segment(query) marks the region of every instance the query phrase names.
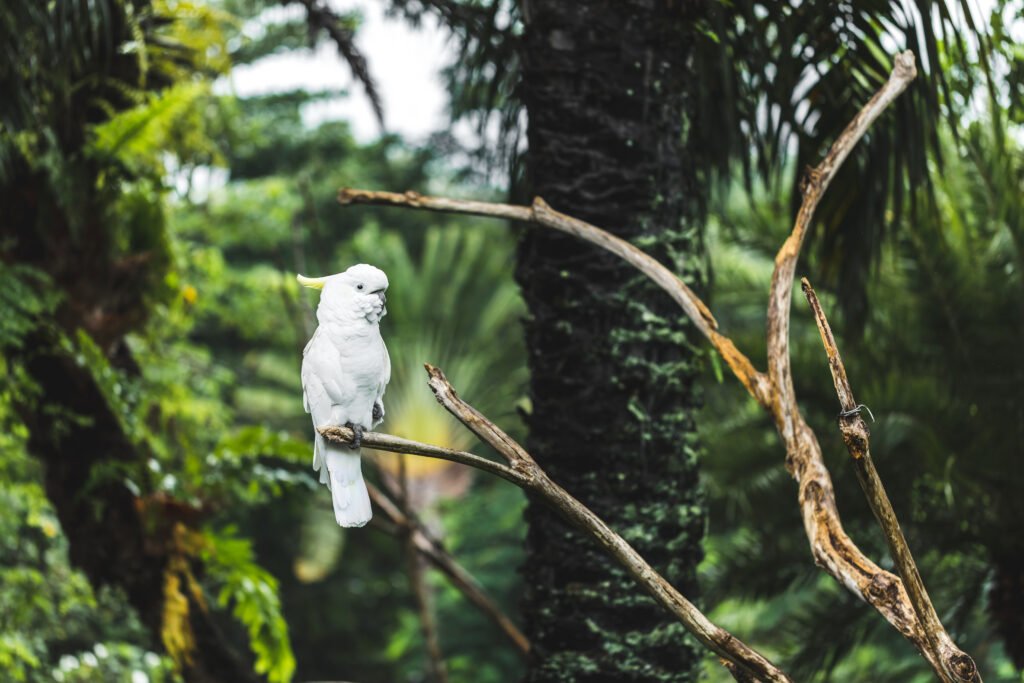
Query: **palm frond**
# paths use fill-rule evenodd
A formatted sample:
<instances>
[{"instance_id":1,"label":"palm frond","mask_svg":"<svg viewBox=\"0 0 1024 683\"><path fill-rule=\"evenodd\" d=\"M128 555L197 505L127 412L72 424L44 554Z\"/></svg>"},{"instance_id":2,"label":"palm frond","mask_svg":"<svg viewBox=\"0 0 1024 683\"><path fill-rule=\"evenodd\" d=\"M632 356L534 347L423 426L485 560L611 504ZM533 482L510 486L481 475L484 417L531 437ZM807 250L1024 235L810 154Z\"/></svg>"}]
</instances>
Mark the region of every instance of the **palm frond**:
<instances>
[{"instance_id":1,"label":"palm frond","mask_svg":"<svg viewBox=\"0 0 1024 683\"><path fill-rule=\"evenodd\" d=\"M391 0L391 10L417 25L427 16L436 16L451 33L457 44L457 56L443 73L451 96L449 113L453 120L468 120L473 124L480 146L470 151L487 169L502 168L515 170L519 165L520 143L523 136L521 115L522 105L519 95L520 70L519 43L522 32L521 3L504 0L486 0L482 2L460 2L456 0Z\"/></svg>"},{"instance_id":2,"label":"palm frond","mask_svg":"<svg viewBox=\"0 0 1024 683\"><path fill-rule=\"evenodd\" d=\"M268 22L252 35L240 35L237 46L232 49L230 56L232 64L236 66L250 64L270 55L287 51L300 49L307 44L309 37L309 26L303 17L279 22Z\"/></svg>"},{"instance_id":3,"label":"palm frond","mask_svg":"<svg viewBox=\"0 0 1024 683\"><path fill-rule=\"evenodd\" d=\"M871 265L877 262L882 242L899 221L906 188L924 188L923 200L930 199L933 174L941 169L942 151L938 136L944 118L954 130L965 107L962 94L975 92L977 68L990 81L993 44L967 3L920 0L875 0L853 3L834 2L772 3L743 0L713 4L697 51L698 71L709 75L697 93L696 134L691 141L713 176L727 177L738 160L749 185L755 174L773 185L784 181L796 187L806 167L817 161L858 109L887 78L893 52L910 48L917 56L922 75L863 141L837 177L818 210L819 224L814 236L819 281L838 290L850 329L862 327L866 313L866 284ZM792 192L792 211L796 211L801 195ZM917 208L911 196L910 211Z\"/></svg>"},{"instance_id":4,"label":"palm frond","mask_svg":"<svg viewBox=\"0 0 1024 683\"><path fill-rule=\"evenodd\" d=\"M939 133L943 119L956 124L980 88L975 75L980 69L988 98L996 97L992 67L997 51L1007 48L1007 38L975 15L970 2L946 0L870 0L858 3L825 1L772 3L755 0L713 2L696 28L695 70L702 78L691 94L693 120L689 122L689 145L710 177L729 178L738 160L749 187L756 176L777 189L781 184L797 185L805 166L820 158L844 126L889 75L891 54L908 48L917 54L922 75L873 130L843 169L819 208L819 226L814 236L819 282L838 291L851 330L862 326L867 308L866 285L870 270L905 205L915 212L917 196L906 188L930 188L934 174L942 169ZM459 3L454 0L392 0L391 9L417 22L430 12L439 17L458 41L458 57L446 72L452 96L451 117L475 122L480 139L499 142L481 157L510 164L515 178L521 137L520 66L517 56L522 25L521 4L498 0ZM794 212L801 196L791 193Z\"/></svg>"},{"instance_id":5,"label":"palm frond","mask_svg":"<svg viewBox=\"0 0 1024 683\"><path fill-rule=\"evenodd\" d=\"M284 0L285 3L299 3L305 8L311 36L315 40L315 35L322 31L332 40L354 76L362 85L374 111L376 118L383 129L385 124L383 103L365 57L355 42L356 31L351 18L340 15L318 0Z\"/></svg>"}]
</instances>

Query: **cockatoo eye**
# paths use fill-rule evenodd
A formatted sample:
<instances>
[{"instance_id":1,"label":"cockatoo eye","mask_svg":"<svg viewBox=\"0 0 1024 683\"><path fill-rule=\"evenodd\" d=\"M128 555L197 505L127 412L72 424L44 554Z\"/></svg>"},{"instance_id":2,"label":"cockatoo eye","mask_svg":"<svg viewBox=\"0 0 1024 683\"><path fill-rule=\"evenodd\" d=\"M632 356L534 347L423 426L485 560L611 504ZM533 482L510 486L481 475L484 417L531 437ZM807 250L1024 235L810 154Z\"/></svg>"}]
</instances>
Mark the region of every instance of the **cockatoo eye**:
<instances>
[{"instance_id":1,"label":"cockatoo eye","mask_svg":"<svg viewBox=\"0 0 1024 683\"><path fill-rule=\"evenodd\" d=\"M358 284L357 286L357 290L362 290L364 289L364 285L362 284Z\"/></svg>"}]
</instances>

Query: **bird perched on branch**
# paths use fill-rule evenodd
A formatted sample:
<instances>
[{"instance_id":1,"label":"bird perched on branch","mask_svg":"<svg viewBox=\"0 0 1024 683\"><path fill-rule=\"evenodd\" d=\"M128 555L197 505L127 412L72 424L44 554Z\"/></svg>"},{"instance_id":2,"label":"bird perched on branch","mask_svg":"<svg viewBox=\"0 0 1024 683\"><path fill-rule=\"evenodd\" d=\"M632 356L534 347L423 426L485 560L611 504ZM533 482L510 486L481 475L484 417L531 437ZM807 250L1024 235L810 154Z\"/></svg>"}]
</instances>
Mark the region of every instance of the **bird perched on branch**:
<instances>
[{"instance_id":1,"label":"bird perched on branch","mask_svg":"<svg viewBox=\"0 0 1024 683\"><path fill-rule=\"evenodd\" d=\"M301 372L305 411L311 414L315 432L313 467L331 491L336 521L342 527L364 526L371 518L370 500L361 472L360 447L363 431L372 429L382 422L384 414L382 399L391 374L390 359L379 329L379 322L386 314L386 293L388 282L385 272L366 264L358 264L341 273L321 278L296 277L303 286L322 291L317 311L318 327L304 350ZM340 425L350 427L354 433L352 446L343 446L329 442L319 433L318 428Z\"/></svg>"}]
</instances>

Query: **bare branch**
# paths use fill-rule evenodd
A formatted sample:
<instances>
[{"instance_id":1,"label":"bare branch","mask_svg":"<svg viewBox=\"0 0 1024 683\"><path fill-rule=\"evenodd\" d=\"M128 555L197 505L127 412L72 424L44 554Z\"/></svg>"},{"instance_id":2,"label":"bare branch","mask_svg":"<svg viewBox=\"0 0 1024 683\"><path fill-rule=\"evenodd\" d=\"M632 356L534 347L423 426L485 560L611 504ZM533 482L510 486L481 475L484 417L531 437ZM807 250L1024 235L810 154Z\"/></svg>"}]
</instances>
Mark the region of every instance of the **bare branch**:
<instances>
[{"instance_id":1,"label":"bare branch","mask_svg":"<svg viewBox=\"0 0 1024 683\"><path fill-rule=\"evenodd\" d=\"M445 548L442 542L431 534L410 510L403 510L384 493L371 483L367 482L370 497L376 507L385 514L398 529L411 528L413 541L419 553L441 571L460 592L486 616L496 624L522 655L528 655L530 647L529 641L513 622L487 594L479 583Z\"/></svg>"},{"instance_id":2,"label":"bare branch","mask_svg":"<svg viewBox=\"0 0 1024 683\"><path fill-rule=\"evenodd\" d=\"M804 198L792 232L776 256L769 301L767 330L768 370L773 400L770 409L787 450L786 466L798 483L803 521L816 562L875 608L921 651L939 677L944 681L979 680L974 662L957 650L970 664L951 660L931 643L937 635L929 632L930 625L920 619L903 583L894 575L881 569L860 550L845 533L837 510L833 485L823 459L820 444L799 410L792 379L789 343L789 325L792 293L796 264L817 205L843 162L869 127L917 75L913 54L909 51L897 55L895 67L887 82L862 109L833 144L825 158L817 167L808 170L803 187Z\"/></svg>"},{"instance_id":3,"label":"bare branch","mask_svg":"<svg viewBox=\"0 0 1024 683\"><path fill-rule=\"evenodd\" d=\"M523 476L511 468L478 455L413 441L390 435L366 431L362 442L365 447L395 453L402 453L437 458L470 466L490 473L510 481L519 486L523 486ZM351 444L354 437L351 428L340 426L329 426L319 430L322 435L329 440L343 444Z\"/></svg>"},{"instance_id":4,"label":"bare branch","mask_svg":"<svg viewBox=\"0 0 1024 683\"><path fill-rule=\"evenodd\" d=\"M430 386L439 402L474 433L491 446L508 462L508 466L461 451L455 451L379 433L364 432L362 443L366 447L388 452L417 454L458 462L496 474L541 497L568 521L592 536L661 604L667 609L702 642L717 654L735 665L731 670L735 676L751 676L760 681L786 682L792 680L768 660L728 632L712 622L652 568L631 546L590 510L550 479L529 454L515 441L473 407L461 400L442 372L435 367L426 365ZM350 444L353 437L351 429L340 427L326 427L319 431L329 440L345 444Z\"/></svg>"},{"instance_id":5,"label":"bare branch","mask_svg":"<svg viewBox=\"0 0 1024 683\"><path fill-rule=\"evenodd\" d=\"M402 193L366 190L351 188L341 188L338 193L337 200L343 206L360 204L371 205L394 206L446 213L455 213L507 219L524 222L535 222L531 207L498 203L427 196L410 190Z\"/></svg>"},{"instance_id":6,"label":"bare branch","mask_svg":"<svg viewBox=\"0 0 1024 683\"><path fill-rule=\"evenodd\" d=\"M767 335L768 347L768 373L777 405L774 411L776 420L780 422L780 431L787 445L793 440L799 415L792 380L789 349L789 325L792 290L796 265L802 245L810 226L815 209L839 168L869 127L917 75L913 53L908 51L897 55L895 67L887 82L860 111L833 144L825 158L818 166L807 171L802 187L804 197L792 232L776 255L769 302Z\"/></svg>"},{"instance_id":7,"label":"bare branch","mask_svg":"<svg viewBox=\"0 0 1024 683\"><path fill-rule=\"evenodd\" d=\"M540 198L536 198L531 207L438 197L425 196L415 192L398 193L341 188L337 196L341 205L363 204L395 206L441 212L447 212L500 218L535 224L561 231L599 246L624 259L654 281L680 305L701 332L712 344L750 393L764 406L770 403L768 376L756 370L748 358L737 349L731 339L717 332L717 322L703 301L674 273L655 259L626 241L587 223L556 211Z\"/></svg>"},{"instance_id":8,"label":"bare branch","mask_svg":"<svg viewBox=\"0 0 1024 683\"><path fill-rule=\"evenodd\" d=\"M524 486L524 479L522 474L505 465L471 453L421 443L385 434L365 431L362 442L365 447L392 453L416 455L441 459L473 467L505 479L519 486ZM498 624L520 651L527 652L530 646L526 638L483 592L473 577L445 552L439 543L432 542L420 527L420 533L414 536L421 551L462 590L467 597ZM349 427L331 426L318 430L328 440L343 444L351 444L355 435ZM383 498L374 498L375 502L399 527L403 524L404 515L392 504L388 505ZM370 487L371 496L377 490Z\"/></svg>"},{"instance_id":9,"label":"bare branch","mask_svg":"<svg viewBox=\"0 0 1024 683\"><path fill-rule=\"evenodd\" d=\"M976 667L961 660L944 660L930 645L930 641L900 578L879 568L847 537L838 514L833 486L816 437L800 413L793 388L789 355L789 313L796 262L816 207L838 169L868 128L917 75L912 52L898 54L889 80L862 109L836 141L821 164L809 171L804 186L804 199L792 233L777 255L768 309L768 373L759 372L729 338L718 332L716 321L704 303L668 269L632 245L588 223L554 211L538 197L531 207L423 196L411 191L403 194L342 188L338 196L339 204L375 204L496 217L525 222L562 231L599 246L623 258L658 284L676 301L717 350L752 397L771 413L787 449L786 467L798 483L798 496L805 528L815 562L856 595L868 602L918 649L943 681L976 680Z\"/></svg>"},{"instance_id":10,"label":"bare branch","mask_svg":"<svg viewBox=\"0 0 1024 683\"><path fill-rule=\"evenodd\" d=\"M803 277L801 284L816 321L828 359L830 369L842 409L838 421L843 438L852 459L860 483L869 504L883 531L887 543L917 616L922 624L931 650L947 670L947 674L955 681L981 681L976 666L971 657L957 648L943 626L928 595L892 505L871 457L869 445L870 432L859 412L845 368L829 324L814 290L807 279Z\"/></svg>"},{"instance_id":11,"label":"bare branch","mask_svg":"<svg viewBox=\"0 0 1024 683\"><path fill-rule=\"evenodd\" d=\"M649 565L631 546L599 517L551 479L522 447L497 426L460 398L441 370L427 364L428 382L438 401L451 413L479 437L498 451L513 468L524 471L524 487L541 497L568 521L592 536L661 604L678 618L699 640L716 653L732 662L744 673L765 681L789 681L788 677L764 657L712 622Z\"/></svg>"},{"instance_id":12,"label":"bare branch","mask_svg":"<svg viewBox=\"0 0 1024 683\"><path fill-rule=\"evenodd\" d=\"M368 191L345 188L338 193L341 204L373 204L480 215L523 221L565 231L571 226L575 235L608 249L628 260L660 285L678 302L687 301L688 305L682 306L698 328L712 343L750 394L774 417L787 449L786 466L796 480L804 525L815 561L849 590L873 606L901 633L919 648L937 672L942 668L931 652L912 605L898 577L881 569L862 552L845 533L838 515L832 482L823 460L817 439L798 412L793 414L788 406L795 408L795 401L783 403L771 386L767 375L756 370L748 358L738 350L729 338L718 332L713 316L700 314L707 306L688 300L697 296L657 261L635 257L632 245L576 218L570 223L553 220L543 224L534 209L543 202L537 201L530 207L423 196L413 192L399 193ZM788 354L788 332L784 351ZM787 435L783 425L789 425Z\"/></svg>"}]
</instances>

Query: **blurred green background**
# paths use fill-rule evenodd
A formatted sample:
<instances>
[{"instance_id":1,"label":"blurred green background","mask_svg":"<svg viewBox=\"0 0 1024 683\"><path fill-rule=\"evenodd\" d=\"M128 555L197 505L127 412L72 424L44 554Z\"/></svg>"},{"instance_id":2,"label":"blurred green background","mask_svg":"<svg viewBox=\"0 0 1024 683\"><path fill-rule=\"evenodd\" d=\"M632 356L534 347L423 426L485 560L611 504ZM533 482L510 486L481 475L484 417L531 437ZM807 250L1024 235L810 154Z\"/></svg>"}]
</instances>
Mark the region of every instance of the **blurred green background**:
<instances>
[{"instance_id":1,"label":"blurred green background","mask_svg":"<svg viewBox=\"0 0 1024 683\"><path fill-rule=\"evenodd\" d=\"M423 382L422 361L442 367L463 396L518 438L526 437L517 411L529 410L520 320L525 312L512 276L516 228L481 219L336 205L339 186L505 199L518 185L513 115L499 141L485 136L477 148L443 134L415 143L389 133L361 143L343 118L309 123L309 106L374 93L294 90L242 97L231 94L231 70L332 39L269 0L53 3L16 0L0 8L4 66L0 169L6 227L0 234L0 613L0 679L15 681L173 681L181 627L167 608L158 640L115 586L96 588L72 563L40 462L29 454L29 428L20 405L46 403L46 393L24 367L41 333L95 378L112 412L148 457L100 473L126 483L142 501L176 501L201 512L197 533L181 540L183 552L205 560L202 574L184 573L169 595L201 590L224 637L271 680L428 681L425 645L400 537L385 522L352 532L335 527L328 497L310 474L311 433L298 385L301 350L314 327L315 294L299 288L293 274L326 275L358 262L373 262L390 276L389 313L382 326L394 365L384 428L389 433L456 448L479 449L473 438L439 408ZM934 37L934 64L945 74L934 115L898 125L928 127L918 183L900 169L887 169L886 225L854 245L843 232L816 237L804 268L819 283L858 397L874 409L873 451L941 618L989 680L1024 680L1024 472L1017 462L1024 453L1024 140L1021 135L1021 2L989 7L959 50L953 35ZM813 566L775 428L711 353L706 355L701 468L711 519L700 576L710 616L805 680L930 681L915 651L871 611ZM753 359L764 358L764 307L774 252L788 233L794 204L789 182L811 153L783 140L777 149L707 166L712 306L721 325ZM524 498L506 483L431 461L409 458L410 498L426 524L507 613L518 620ZM126 337L135 371L114 363L101 335L47 323L61 305L65 285L18 254L18 203L30 192L45 192L50 214L28 230L44 237L54 215L72 238L102 226L114 264L147 253L132 281L145 319ZM848 532L888 569L886 548L849 469L834 420L837 406L815 326L797 299L792 336L794 375L803 409L822 442ZM518 681L525 663L499 630L432 568L426 576L451 681ZM503 113L510 93L481 93L475 66L463 59L446 72L453 118L480 123L479 108ZM398 460L387 454L365 468L374 481L394 480ZM862 273L842 272L839 261L856 249L867 250ZM358 37L361 15L340 5L337 25ZM395 3L397 14L415 20L435 4ZM729 680L710 655L703 673L709 681ZM919 136L897 128L889 145L913 145ZM727 39L720 26L707 25L708 50ZM94 63L130 64L91 78ZM53 411L52 429L77 417Z\"/></svg>"}]
</instances>

